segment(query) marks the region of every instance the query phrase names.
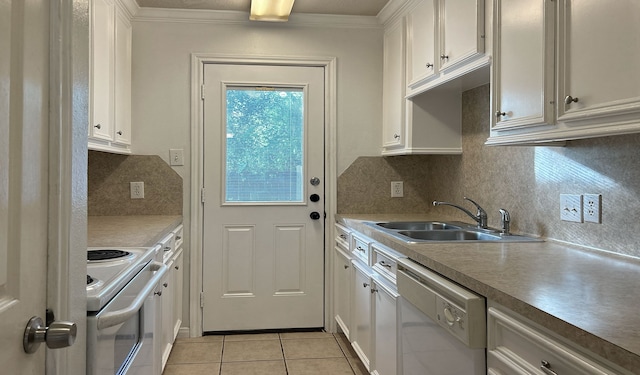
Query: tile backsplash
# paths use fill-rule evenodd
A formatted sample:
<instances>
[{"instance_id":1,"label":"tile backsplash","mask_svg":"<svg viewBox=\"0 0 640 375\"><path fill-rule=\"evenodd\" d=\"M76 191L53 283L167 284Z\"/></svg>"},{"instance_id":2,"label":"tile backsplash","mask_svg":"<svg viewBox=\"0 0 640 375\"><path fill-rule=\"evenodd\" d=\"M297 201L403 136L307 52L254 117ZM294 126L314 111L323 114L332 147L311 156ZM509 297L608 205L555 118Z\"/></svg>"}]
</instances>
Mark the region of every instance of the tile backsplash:
<instances>
[{"instance_id":1,"label":"tile backsplash","mask_svg":"<svg viewBox=\"0 0 640 375\"><path fill-rule=\"evenodd\" d=\"M88 216L151 215L181 215L183 206L183 185L182 178L161 158L156 155L122 155L93 151L88 152ZM130 199L130 182L144 182L144 199Z\"/></svg>"},{"instance_id":2,"label":"tile backsplash","mask_svg":"<svg viewBox=\"0 0 640 375\"><path fill-rule=\"evenodd\" d=\"M513 232L536 235L633 256L640 257L640 186L640 134L606 137L566 142L565 147L527 146L484 146L489 131L488 124L490 89L488 84L463 93L463 155L425 155L359 158L338 178L338 213L400 213L441 212L447 216L454 215L465 222L471 219L451 207L431 207L432 200L448 201L463 205L471 210L473 206L463 201L464 195L474 199L488 211L490 226L499 226L498 208L506 208L511 214ZM559 198L561 193L575 194L594 193L602 194L602 224L565 222L560 220L560 207ZM404 180L404 198L390 198L390 181Z\"/></svg>"}]
</instances>

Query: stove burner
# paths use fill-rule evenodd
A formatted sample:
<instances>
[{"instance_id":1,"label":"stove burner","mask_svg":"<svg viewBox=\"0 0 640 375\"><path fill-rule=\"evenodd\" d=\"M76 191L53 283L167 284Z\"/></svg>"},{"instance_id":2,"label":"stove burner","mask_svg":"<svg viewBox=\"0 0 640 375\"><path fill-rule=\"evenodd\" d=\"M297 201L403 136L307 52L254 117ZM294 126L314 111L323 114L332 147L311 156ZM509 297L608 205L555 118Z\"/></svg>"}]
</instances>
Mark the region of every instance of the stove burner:
<instances>
[{"instance_id":1,"label":"stove burner","mask_svg":"<svg viewBox=\"0 0 640 375\"><path fill-rule=\"evenodd\" d=\"M89 275L87 275L87 285L88 285L94 282L94 279Z\"/></svg>"},{"instance_id":2,"label":"stove burner","mask_svg":"<svg viewBox=\"0 0 640 375\"><path fill-rule=\"evenodd\" d=\"M103 249L101 250L88 250L87 256L89 261L93 261L106 260L116 259L128 256L132 253L126 251L110 249Z\"/></svg>"}]
</instances>

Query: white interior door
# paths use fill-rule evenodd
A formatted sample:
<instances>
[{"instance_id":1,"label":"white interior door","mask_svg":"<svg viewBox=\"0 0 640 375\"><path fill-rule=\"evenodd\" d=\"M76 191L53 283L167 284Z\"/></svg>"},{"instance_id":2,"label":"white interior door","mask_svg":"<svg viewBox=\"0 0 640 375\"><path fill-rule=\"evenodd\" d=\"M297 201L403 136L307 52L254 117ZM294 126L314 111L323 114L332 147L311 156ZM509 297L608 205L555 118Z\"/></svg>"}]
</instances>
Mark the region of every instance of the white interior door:
<instances>
[{"instance_id":1,"label":"white interior door","mask_svg":"<svg viewBox=\"0 0 640 375\"><path fill-rule=\"evenodd\" d=\"M47 1L0 0L0 220L0 371L4 374L45 374L45 351L42 346L33 354L26 354L22 344L25 326L31 317L36 315L45 318L47 264L48 204L48 89L49 5Z\"/></svg>"},{"instance_id":2,"label":"white interior door","mask_svg":"<svg viewBox=\"0 0 640 375\"><path fill-rule=\"evenodd\" d=\"M249 330L323 327L324 266L324 67L204 64L204 166L203 177L205 192L203 227L203 331Z\"/></svg>"}]
</instances>

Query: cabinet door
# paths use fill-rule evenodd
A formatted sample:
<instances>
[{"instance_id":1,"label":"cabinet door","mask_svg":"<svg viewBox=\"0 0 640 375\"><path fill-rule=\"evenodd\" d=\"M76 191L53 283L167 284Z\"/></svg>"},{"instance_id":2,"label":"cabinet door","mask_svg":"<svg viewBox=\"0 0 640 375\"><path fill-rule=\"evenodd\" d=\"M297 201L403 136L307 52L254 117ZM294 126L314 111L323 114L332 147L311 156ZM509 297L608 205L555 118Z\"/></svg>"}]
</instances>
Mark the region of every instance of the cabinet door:
<instances>
[{"instance_id":1,"label":"cabinet door","mask_svg":"<svg viewBox=\"0 0 640 375\"><path fill-rule=\"evenodd\" d=\"M405 116L405 93L404 56L405 52L404 23L404 18L402 18L387 29L384 35L383 88L383 147L403 147L405 140L404 128Z\"/></svg>"},{"instance_id":2,"label":"cabinet door","mask_svg":"<svg viewBox=\"0 0 640 375\"><path fill-rule=\"evenodd\" d=\"M422 0L407 14L407 83L409 90L419 85L426 80L435 76L439 63L439 59L436 59L436 17L437 13L436 6L436 0Z\"/></svg>"},{"instance_id":3,"label":"cabinet door","mask_svg":"<svg viewBox=\"0 0 640 375\"><path fill-rule=\"evenodd\" d=\"M374 367L378 375L394 375L400 373L398 370L398 325L397 312L398 306L397 302L399 295L396 291L384 286L384 284L374 282L374 291L373 295L375 331L374 333L375 341L374 347L375 353Z\"/></svg>"},{"instance_id":4,"label":"cabinet door","mask_svg":"<svg viewBox=\"0 0 640 375\"><path fill-rule=\"evenodd\" d=\"M161 315L162 328L159 333L162 338L161 351L162 365L164 369L170 353L173 341L174 296L175 292L174 277L175 271L173 267L173 261L167 264L169 270L162 282L162 317Z\"/></svg>"},{"instance_id":5,"label":"cabinet door","mask_svg":"<svg viewBox=\"0 0 640 375\"><path fill-rule=\"evenodd\" d=\"M364 267L360 266L356 260L352 261L353 269L353 302L351 306L353 306L353 338L352 345L366 368L370 371L370 364L372 340L372 331L371 320L372 316L371 303L371 277Z\"/></svg>"},{"instance_id":6,"label":"cabinet door","mask_svg":"<svg viewBox=\"0 0 640 375\"><path fill-rule=\"evenodd\" d=\"M182 249L177 249L179 253L174 262L172 271L173 275L174 289L173 304L174 302L173 311L173 334L171 342L172 344L179 332L183 319L183 288L184 284L183 255Z\"/></svg>"},{"instance_id":7,"label":"cabinet door","mask_svg":"<svg viewBox=\"0 0 640 375\"><path fill-rule=\"evenodd\" d=\"M565 122L572 122L576 124L602 124L623 125L636 123L640 117L640 49L640 24L638 16L640 12L640 2L636 0L592 1L566 0L560 3L559 58L559 94L558 119Z\"/></svg>"},{"instance_id":8,"label":"cabinet door","mask_svg":"<svg viewBox=\"0 0 640 375\"><path fill-rule=\"evenodd\" d=\"M131 145L131 58L132 28L127 18L117 11L115 27L115 106L115 128L114 141L121 144Z\"/></svg>"},{"instance_id":9,"label":"cabinet door","mask_svg":"<svg viewBox=\"0 0 640 375\"><path fill-rule=\"evenodd\" d=\"M347 256L341 251L336 248L335 253L334 270L335 274L334 285L334 295L335 317L337 323L340 327L347 338L350 338L350 307L351 273L351 262L350 257Z\"/></svg>"},{"instance_id":10,"label":"cabinet door","mask_svg":"<svg viewBox=\"0 0 640 375\"><path fill-rule=\"evenodd\" d=\"M550 0L494 0L494 38L492 82L493 95L492 100L493 130L510 129L549 124L553 124L554 108L554 41L555 3Z\"/></svg>"},{"instance_id":11,"label":"cabinet door","mask_svg":"<svg viewBox=\"0 0 640 375\"><path fill-rule=\"evenodd\" d=\"M91 45L92 61L91 84L91 112L90 137L99 139L112 140L114 117L113 119L114 79L114 28L115 6L111 0L92 0L91 5Z\"/></svg>"},{"instance_id":12,"label":"cabinet door","mask_svg":"<svg viewBox=\"0 0 640 375\"><path fill-rule=\"evenodd\" d=\"M484 0L440 0L440 48L441 70L449 70L464 64L473 59L484 54Z\"/></svg>"}]
</instances>

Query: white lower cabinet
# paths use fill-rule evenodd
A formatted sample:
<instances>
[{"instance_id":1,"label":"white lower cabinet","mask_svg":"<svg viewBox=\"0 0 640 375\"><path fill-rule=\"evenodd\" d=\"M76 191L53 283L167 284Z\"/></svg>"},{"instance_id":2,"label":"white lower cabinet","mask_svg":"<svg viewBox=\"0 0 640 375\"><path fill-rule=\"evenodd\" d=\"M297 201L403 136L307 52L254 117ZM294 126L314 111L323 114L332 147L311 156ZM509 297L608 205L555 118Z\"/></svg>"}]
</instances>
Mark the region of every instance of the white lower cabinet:
<instances>
[{"instance_id":1,"label":"white lower cabinet","mask_svg":"<svg viewBox=\"0 0 640 375\"><path fill-rule=\"evenodd\" d=\"M372 311L371 307L372 303L371 290L372 278L367 266L354 259L352 260L353 272L352 309L353 307L352 332L351 344L367 370L371 371L372 337Z\"/></svg>"},{"instance_id":2,"label":"white lower cabinet","mask_svg":"<svg viewBox=\"0 0 640 375\"><path fill-rule=\"evenodd\" d=\"M498 375L519 374L544 375L585 375L602 375L609 374L630 375L631 373L586 350L559 337L527 319L489 300L488 319L488 337L487 358L488 374Z\"/></svg>"},{"instance_id":3,"label":"white lower cabinet","mask_svg":"<svg viewBox=\"0 0 640 375\"><path fill-rule=\"evenodd\" d=\"M398 329L399 323L399 305L398 301L399 295L396 288L381 281L374 280L372 284L372 293L373 313L375 325L373 334L374 338L374 359L372 369L372 374L383 375L393 375L402 373L398 367L399 350L398 339L400 330Z\"/></svg>"},{"instance_id":4,"label":"white lower cabinet","mask_svg":"<svg viewBox=\"0 0 640 375\"><path fill-rule=\"evenodd\" d=\"M337 324L349 339L353 348L368 371L374 375L391 375L402 374L401 366L400 317L399 296L395 282L396 278L397 260L401 255L393 250L372 240L357 232L350 232L340 225L336 225L337 232L334 256L334 314ZM350 244L350 252L344 252L346 243Z\"/></svg>"}]
</instances>

